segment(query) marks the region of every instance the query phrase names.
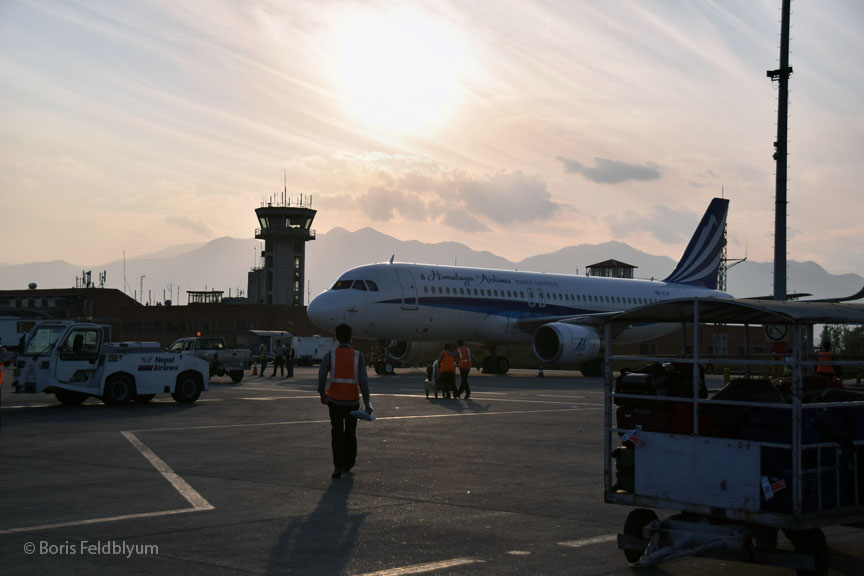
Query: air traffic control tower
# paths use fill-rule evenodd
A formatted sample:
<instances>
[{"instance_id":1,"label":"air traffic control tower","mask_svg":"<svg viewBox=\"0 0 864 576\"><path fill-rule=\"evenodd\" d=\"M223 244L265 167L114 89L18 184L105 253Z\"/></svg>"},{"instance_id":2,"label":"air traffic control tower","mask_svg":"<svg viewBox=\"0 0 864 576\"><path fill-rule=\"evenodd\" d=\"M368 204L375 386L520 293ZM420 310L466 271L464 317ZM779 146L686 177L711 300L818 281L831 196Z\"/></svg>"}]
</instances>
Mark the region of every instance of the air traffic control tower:
<instances>
[{"instance_id":1,"label":"air traffic control tower","mask_svg":"<svg viewBox=\"0 0 864 576\"><path fill-rule=\"evenodd\" d=\"M285 191L280 204L271 199L267 204L255 210L260 226L255 233L255 238L264 241L264 247L260 256L261 267L250 270L248 278L248 299L250 303L273 305L304 306L303 289L305 282L305 243L315 239L315 231L310 228L317 211L311 209L311 198L300 197L299 202L292 204Z\"/></svg>"}]
</instances>

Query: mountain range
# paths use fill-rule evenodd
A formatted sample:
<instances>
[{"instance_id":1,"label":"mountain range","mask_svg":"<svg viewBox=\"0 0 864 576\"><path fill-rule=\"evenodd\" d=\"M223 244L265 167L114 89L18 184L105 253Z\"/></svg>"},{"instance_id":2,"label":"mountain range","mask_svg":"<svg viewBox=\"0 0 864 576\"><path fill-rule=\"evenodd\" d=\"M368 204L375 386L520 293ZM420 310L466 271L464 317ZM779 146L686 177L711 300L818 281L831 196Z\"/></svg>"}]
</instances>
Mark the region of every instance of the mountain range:
<instances>
[{"instance_id":1,"label":"mountain range","mask_svg":"<svg viewBox=\"0 0 864 576\"><path fill-rule=\"evenodd\" d=\"M92 271L91 281L98 286L100 273L106 273L105 287L121 289L141 302L155 303L169 299L178 304L186 304L186 290L223 290L226 296L246 295L247 272L259 263L262 244L259 240L222 237L206 243L178 245L144 256L117 260L99 265L71 264L62 260L14 265L0 265L0 290L20 290L35 282L39 288L66 288L81 285L82 273ZM663 279L670 274L676 263L672 258L644 253L622 242L609 242L565 247L555 252L537 255L515 262L486 251L476 251L463 244L455 242L426 243L415 241L402 241L368 227L352 232L336 227L307 244L306 262L307 300L331 285L342 272L359 265L375 262L386 262L393 256L396 261L535 271L553 273L584 274L586 266L609 259L615 259L636 266L635 277ZM806 292L818 297L847 296L864 286L864 277L857 274L832 275L814 261L800 262L789 260L787 285L790 292ZM773 264L745 261L728 270L727 290L739 297L767 296L772 293Z\"/></svg>"}]
</instances>

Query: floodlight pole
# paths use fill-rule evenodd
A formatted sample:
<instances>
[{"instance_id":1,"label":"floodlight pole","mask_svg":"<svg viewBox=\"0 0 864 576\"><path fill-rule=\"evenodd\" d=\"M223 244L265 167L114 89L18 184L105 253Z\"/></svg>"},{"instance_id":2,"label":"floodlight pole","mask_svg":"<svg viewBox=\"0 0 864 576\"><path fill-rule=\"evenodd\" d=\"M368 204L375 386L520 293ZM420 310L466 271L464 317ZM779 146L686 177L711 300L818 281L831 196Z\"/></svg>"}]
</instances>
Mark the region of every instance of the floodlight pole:
<instances>
[{"instance_id":1,"label":"floodlight pole","mask_svg":"<svg viewBox=\"0 0 864 576\"><path fill-rule=\"evenodd\" d=\"M778 81L778 105L777 138L774 144L775 149L774 156L776 163L775 222L774 249L774 300L787 300L786 273L786 255L787 175L788 92L789 78L793 70L789 63L790 0L783 0L782 5L780 59L780 69L767 71L767 77Z\"/></svg>"}]
</instances>

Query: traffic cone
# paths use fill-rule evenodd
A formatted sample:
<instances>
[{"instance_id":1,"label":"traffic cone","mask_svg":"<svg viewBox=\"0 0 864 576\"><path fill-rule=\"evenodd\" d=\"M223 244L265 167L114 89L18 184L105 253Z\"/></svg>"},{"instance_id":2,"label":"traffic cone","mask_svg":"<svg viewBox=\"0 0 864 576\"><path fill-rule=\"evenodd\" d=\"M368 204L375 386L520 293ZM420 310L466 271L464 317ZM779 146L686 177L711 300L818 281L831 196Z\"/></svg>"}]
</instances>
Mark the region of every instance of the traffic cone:
<instances>
[{"instance_id":1,"label":"traffic cone","mask_svg":"<svg viewBox=\"0 0 864 576\"><path fill-rule=\"evenodd\" d=\"M257 369L257 364L253 364L252 375L255 376L258 374Z\"/></svg>"}]
</instances>

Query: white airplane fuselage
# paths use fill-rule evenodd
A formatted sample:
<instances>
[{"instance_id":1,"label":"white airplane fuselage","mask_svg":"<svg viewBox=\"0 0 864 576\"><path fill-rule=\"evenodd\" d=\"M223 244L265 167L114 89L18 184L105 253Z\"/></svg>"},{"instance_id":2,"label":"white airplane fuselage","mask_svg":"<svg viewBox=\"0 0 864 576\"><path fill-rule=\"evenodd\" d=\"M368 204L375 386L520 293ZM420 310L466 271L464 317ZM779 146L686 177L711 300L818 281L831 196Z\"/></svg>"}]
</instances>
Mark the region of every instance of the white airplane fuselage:
<instances>
[{"instance_id":1,"label":"white airplane fuselage","mask_svg":"<svg viewBox=\"0 0 864 576\"><path fill-rule=\"evenodd\" d=\"M318 326L331 331L340 323L350 324L357 338L420 341L445 341L458 339L493 344L531 344L532 332L519 325L521 320L574 316L620 311L668 299L695 297L704 298L731 298L728 293L696 286L644 280L608 278L403 263L362 265L344 273L333 287L314 298L308 308L309 317ZM644 330L634 327L624 333L629 339L641 339L660 334L656 329Z\"/></svg>"}]
</instances>

